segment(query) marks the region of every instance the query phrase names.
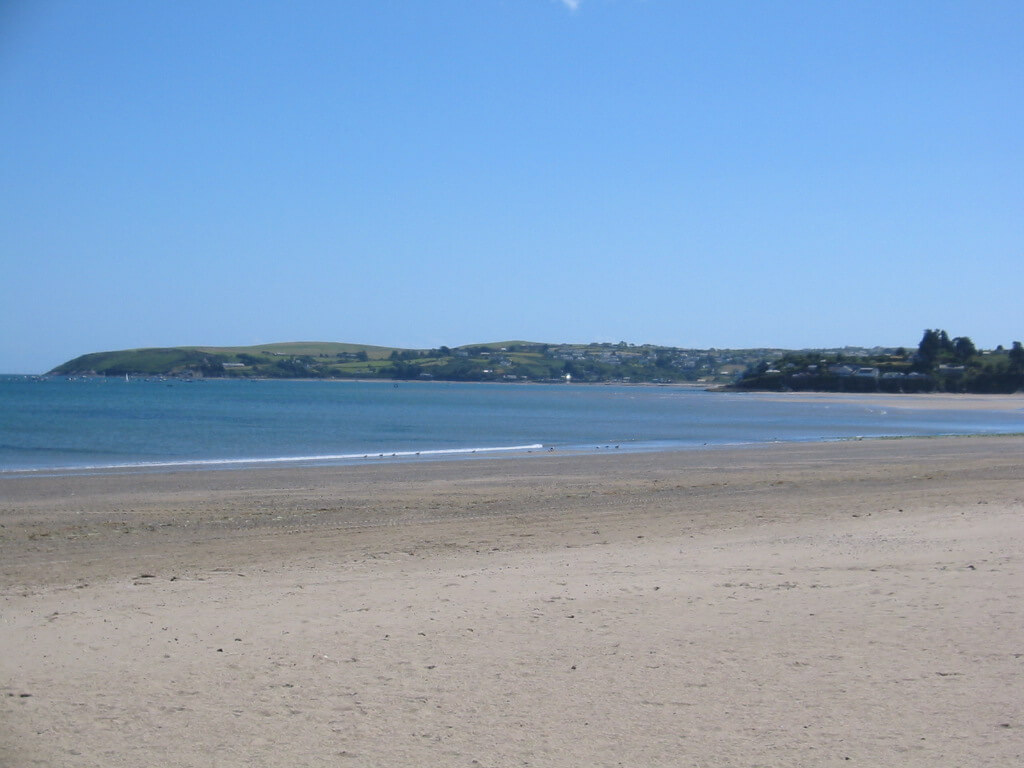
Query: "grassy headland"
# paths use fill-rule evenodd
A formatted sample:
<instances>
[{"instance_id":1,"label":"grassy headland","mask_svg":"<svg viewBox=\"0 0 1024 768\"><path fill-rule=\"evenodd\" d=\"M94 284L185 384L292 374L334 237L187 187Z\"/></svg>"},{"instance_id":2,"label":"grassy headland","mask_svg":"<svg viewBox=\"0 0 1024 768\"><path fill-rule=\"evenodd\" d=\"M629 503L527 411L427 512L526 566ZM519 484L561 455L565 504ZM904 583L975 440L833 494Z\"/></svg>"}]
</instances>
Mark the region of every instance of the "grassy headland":
<instances>
[{"instance_id":1,"label":"grassy headland","mask_svg":"<svg viewBox=\"0 0 1024 768\"><path fill-rule=\"evenodd\" d=\"M1014 341L1010 349L978 350L967 336L950 339L946 332L928 330L917 349L852 347L798 351L770 348L742 349L695 349L623 343L555 344L524 341L508 341L429 349L415 349L332 342L296 342L234 347L201 346L123 350L85 354L54 368L50 373L59 375L156 376L237 378L293 378L535 382L554 381L642 383L689 383L760 391L935 392L1009 393L1024 389L1024 347Z\"/></svg>"},{"instance_id":2,"label":"grassy headland","mask_svg":"<svg viewBox=\"0 0 1024 768\"><path fill-rule=\"evenodd\" d=\"M297 342L238 347L203 346L122 350L85 354L52 369L51 375L123 375L253 378L399 379L405 380L626 382L726 384L743 371L761 360L785 352L779 349L705 350L621 343L555 344L521 341L506 341L430 349L414 349L328 342Z\"/></svg>"}]
</instances>

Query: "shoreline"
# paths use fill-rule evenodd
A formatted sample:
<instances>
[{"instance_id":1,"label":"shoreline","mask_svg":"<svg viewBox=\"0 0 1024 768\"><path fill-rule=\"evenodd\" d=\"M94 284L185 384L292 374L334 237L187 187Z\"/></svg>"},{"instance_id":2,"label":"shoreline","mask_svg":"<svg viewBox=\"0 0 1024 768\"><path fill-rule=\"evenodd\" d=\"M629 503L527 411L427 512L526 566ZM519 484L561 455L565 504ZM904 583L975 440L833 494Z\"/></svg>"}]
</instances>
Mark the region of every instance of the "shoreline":
<instances>
[{"instance_id":1,"label":"shoreline","mask_svg":"<svg viewBox=\"0 0 1024 768\"><path fill-rule=\"evenodd\" d=\"M0 478L102 474L139 474L148 472L217 471L300 465L331 467L352 466L369 462L441 461L445 462L479 458L508 458L524 453L568 452L575 455L613 450L624 454L702 450L706 448L784 443L825 443L852 440L885 440L933 437L960 437L1011 436L1024 433L1024 419L1018 431L962 432L938 432L933 435L913 434L874 434L765 439L758 441L680 441L673 443L662 440L613 440L602 445L590 443L577 445L546 443L515 445L357 451L339 454L253 457L232 457L162 460L69 466L0 467ZM709 391L709 393L746 400L856 405L864 408L922 411L996 412L1012 417L1024 416L1024 395L980 395L935 393L906 395L823 393L784 393ZM638 385L633 386L675 387L675 385Z\"/></svg>"},{"instance_id":2,"label":"shoreline","mask_svg":"<svg viewBox=\"0 0 1024 768\"><path fill-rule=\"evenodd\" d=\"M988 400L1001 398L1024 399L1024 391L1012 393L965 393L931 392L894 393L876 392L852 393L825 390L787 391L749 389L733 389L726 383L683 381L583 381L574 380L569 383L559 378L544 380L468 380L444 379L400 379L365 377L342 378L241 376L185 377L174 374L127 374L136 380L186 381L196 383L203 381L300 382L393 384L397 385L414 384L521 385L564 386L580 386L584 387L603 386L668 388L692 389L714 393L792 397L806 396L813 399L832 396L858 398L891 398L897 400L916 398L977 398ZM94 374L59 374L48 372L41 374L0 374L0 377L24 378L41 380L50 378L123 380L121 376Z\"/></svg>"},{"instance_id":3,"label":"shoreline","mask_svg":"<svg viewBox=\"0 0 1024 768\"><path fill-rule=\"evenodd\" d=\"M701 477L701 483L716 488L715 475L743 475L748 488L773 488L771 477L799 476L802 483L820 469L907 475L917 484L916 476L886 466L912 459L948 463L976 461L982 477L986 466L1024 465L1024 435L959 435L711 445L692 450L633 452L595 451L545 451L490 460L373 462L339 465L282 465L238 468L227 471L188 469L179 471L0 476L0 578L5 574L4 562L32 561L35 553L78 553L98 544L115 547L123 543L160 542L162 533L199 533L208 528L244 537L263 527L272 535L294 523L308 529L373 525L399 526L445 517L455 519L470 513L476 520L482 510L497 517L521 515L524 509L556 508L562 499L587 498L603 506L618 503L624 494L633 503L637 493L663 491L663 484L678 475ZM683 484L673 485L679 503L687 502ZM735 490L735 481L721 484L723 493ZM539 492L527 500L524 490L532 486ZM470 494L462 485L487 492ZM563 486L578 489L579 493L565 493ZM130 534L122 543L117 532Z\"/></svg>"},{"instance_id":4,"label":"shoreline","mask_svg":"<svg viewBox=\"0 0 1024 768\"><path fill-rule=\"evenodd\" d=\"M730 391L731 394L758 399L779 400L794 402L840 402L919 410L931 410L998 411L1017 412L1024 411L1024 393L1006 394L944 393L914 393L902 394L880 393L802 392Z\"/></svg>"},{"instance_id":5,"label":"shoreline","mask_svg":"<svg viewBox=\"0 0 1024 768\"><path fill-rule=\"evenodd\" d=\"M797 439L777 439L743 442L724 442L682 443L668 447L664 442L638 443L627 441L595 446L544 445L444 449L406 450L336 455L253 458L202 459L177 461L127 463L108 465L70 466L0 469L0 480L119 476L268 470L289 468L330 469L363 466L381 466L410 463L421 464L442 464L459 461L520 459L536 455L576 456L684 453L703 450L752 448L769 445L822 445L847 442L987 438L1011 438L1024 436L1022 432L1007 432L866 435Z\"/></svg>"},{"instance_id":6,"label":"shoreline","mask_svg":"<svg viewBox=\"0 0 1024 768\"><path fill-rule=\"evenodd\" d=\"M1024 436L760 444L685 452L533 456L490 461L41 478L0 482L0 764L184 768L197 765L324 766L479 765L614 766L863 765L1013 765L1024 756L1020 650L1024 647Z\"/></svg>"}]
</instances>

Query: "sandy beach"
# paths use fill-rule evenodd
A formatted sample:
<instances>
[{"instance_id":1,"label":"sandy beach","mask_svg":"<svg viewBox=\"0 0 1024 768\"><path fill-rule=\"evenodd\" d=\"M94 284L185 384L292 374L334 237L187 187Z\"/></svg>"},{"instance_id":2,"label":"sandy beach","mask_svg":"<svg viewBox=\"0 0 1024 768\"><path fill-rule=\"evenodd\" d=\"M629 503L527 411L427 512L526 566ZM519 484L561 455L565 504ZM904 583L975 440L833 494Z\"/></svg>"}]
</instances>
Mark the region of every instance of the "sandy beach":
<instances>
[{"instance_id":1,"label":"sandy beach","mask_svg":"<svg viewBox=\"0 0 1024 768\"><path fill-rule=\"evenodd\" d=\"M753 399L831 403L857 404L865 407L914 410L969 411L998 411L1021 414L1024 410L1024 394L981 394L933 393L911 394L812 392L771 392L751 391L740 393L743 397Z\"/></svg>"},{"instance_id":2,"label":"sandy beach","mask_svg":"<svg viewBox=\"0 0 1024 768\"><path fill-rule=\"evenodd\" d=\"M644 454L556 455L357 466L0 479L0 766L829 766L1012 766L1024 759L1024 436L781 444Z\"/></svg>"}]
</instances>

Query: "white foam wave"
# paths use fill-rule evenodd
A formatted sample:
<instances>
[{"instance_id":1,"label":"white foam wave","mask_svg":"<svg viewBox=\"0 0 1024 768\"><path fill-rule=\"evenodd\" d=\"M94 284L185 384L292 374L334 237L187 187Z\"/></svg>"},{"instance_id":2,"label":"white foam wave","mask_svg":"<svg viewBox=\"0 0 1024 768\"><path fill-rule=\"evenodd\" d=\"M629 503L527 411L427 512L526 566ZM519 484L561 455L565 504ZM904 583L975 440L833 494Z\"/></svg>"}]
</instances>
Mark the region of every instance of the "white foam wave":
<instances>
[{"instance_id":1,"label":"white foam wave","mask_svg":"<svg viewBox=\"0 0 1024 768\"><path fill-rule=\"evenodd\" d=\"M175 461L156 461L61 467L54 467L8 470L1 474L16 474L124 470L205 468L275 464L322 463L337 461L353 461L362 459L395 458L479 454L539 450L545 446L538 444L465 448L369 452L297 456L250 458L202 459Z\"/></svg>"}]
</instances>

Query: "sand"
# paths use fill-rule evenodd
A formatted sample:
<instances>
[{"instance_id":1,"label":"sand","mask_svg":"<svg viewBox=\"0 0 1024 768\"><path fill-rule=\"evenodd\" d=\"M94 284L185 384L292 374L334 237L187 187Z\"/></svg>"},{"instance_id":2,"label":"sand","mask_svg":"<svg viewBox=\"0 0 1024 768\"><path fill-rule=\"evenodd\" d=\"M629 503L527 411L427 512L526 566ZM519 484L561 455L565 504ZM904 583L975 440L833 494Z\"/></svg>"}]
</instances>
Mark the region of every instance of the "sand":
<instances>
[{"instance_id":1,"label":"sand","mask_svg":"<svg viewBox=\"0 0 1024 768\"><path fill-rule=\"evenodd\" d=\"M738 393L744 397L752 399L824 403L839 403L860 405L869 408L882 408L895 410L984 411L998 411L1019 416L1024 414L1024 393L1010 394L927 393L915 394L862 393L812 392L767 392L751 391Z\"/></svg>"},{"instance_id":2,"label":"sand","mask_svg":"<svg viewBox=\"0 0 1024 768\"><path fill-rule=\"evenodd\" d=\"M1024 437L914 439L762 446L653 454L530 457L343 467L0 480L0 765L23 766L1004 766L1024 765Z\"/></svg>"}]
</instances>

